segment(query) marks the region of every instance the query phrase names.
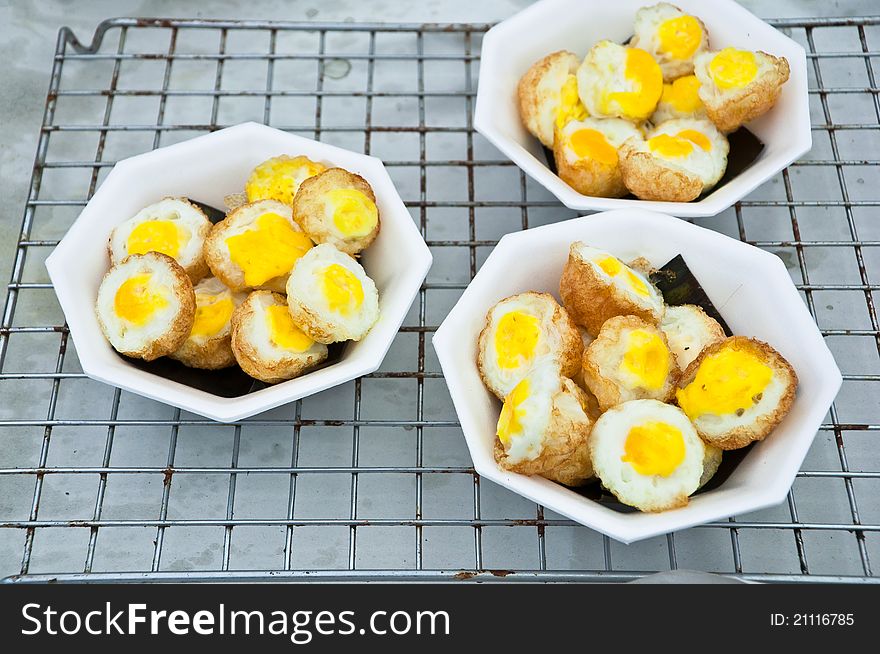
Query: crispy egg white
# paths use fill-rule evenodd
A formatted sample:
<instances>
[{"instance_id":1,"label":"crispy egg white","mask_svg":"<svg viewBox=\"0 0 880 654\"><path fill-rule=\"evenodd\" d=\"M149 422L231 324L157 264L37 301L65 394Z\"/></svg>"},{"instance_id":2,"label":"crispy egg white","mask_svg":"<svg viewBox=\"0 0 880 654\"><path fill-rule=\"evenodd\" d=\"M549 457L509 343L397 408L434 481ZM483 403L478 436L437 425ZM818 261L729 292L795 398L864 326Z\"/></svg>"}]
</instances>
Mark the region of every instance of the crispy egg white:
<instances>
[{"instance_id":1,"label":"crispy egg white","mask_svg":"<svg viewBox=\"0 0 880 654\"><path fill-rule=\"evenodd\" d=\"M685 414L677 407L654 400L648 399L626 402L606 411L594 425L590 440L590 449L594 470L604 486L623 503L645 511L655 512L687 505L688 497L698 488L703 472L705 446Z\"/></svg>"},{"instance_id":2,"label":"crispy egg white","mask_svg":"<svg viewBox=\"0 0 880 654\"><path fill-rule=\"evenodd\" d=\"M143 208L131 218L114 228L110 236L109 247L112 263L117 264L130 254L143 254L150 251L155 251L174 258L187 272L195 284L208 273L203 254L204 242L212 225L201 209L184 198L169 197Z\"/></svg>"},{"instance_id":3,"label":"crispy egg white","mask_svg":"<svg viewBox=\"0 0 880 654\"><path fill-rule=\"evenodd\" d=\"M575 74L580 63L579 58L574 53L567 51L559 51L550 54L533 64L520 80L517 87L520 115L526 128L548 148L553 146L555 129L563 127L569 120L585 119L587 113L578 95L577 80Z\"/></svg>"},{"instance_id":4,"label":"crispy egg white","mask_svg":"<svg viewBox=\"0 0 880 654\"><path fill-rule=\"evenodd\" d=\"M663 2L652 6L640 8L636 14L634 26L634 37L630 45L643 49L648 52L658 61L665 80L670 81L693 72L694 57L708 48L708 36L702 21L671 4Z\"/></svg>"},{"instance_id":5,"label":"crispy egg white","mask_svg":"<svg viewBox=\"0 0 880 654\"><path fill-rule=\"evenodd\" d=\"M680 369L684 370L702 351L706 346L725 338L724 330L715 319L707 315L703 309L695 305L668 306L661 322L660 327L666 335L669 346L675 357Z\"/></svg>"},{"instance_id":6,"label":"crispy egg white","mask_svg":"<svg viewBox=\"0 0 880 654\"><path fill-rule=\"evenodd\" d=\"M286 286L291 314L298 325L316 341L326 343L348 340L359 340L366 335L379 318L379 299L375 284L360 264L352 257L341 252L329 244L320 244L311 249L297 261Z\"/></svg>"},{"instance_id":7,"label":"crispy egg white","mask_svg":"<svg viewBox=\"0 0 880 654\"><path fill-rule=\"evenodd\" d=\"M580 260L588 264L600 284L608 289L613 288L615 292L637 307L658 317L662 316L664 309L663 297L645 274L628 265L609 252L590 246L583 242L572 243L572 249L576 251ZM599 288L599 295L607 295L609 291Z\"/></svg>"},{"instance_id":8,"label":"crispy egg white","mask_svg":"<svg viewBox=\"0 0 880 654\"><path fill-rule=\"evenodd\" d=\"M276 200L292 207L294 197L303 181L308 178L323 172L326 168L324 164L314 161L303 155L298 156L280 155L269 159L259 164L254 168L245 185L245 192L248 202L256 202L262 200Z\"/></svg>"}]
</instances>

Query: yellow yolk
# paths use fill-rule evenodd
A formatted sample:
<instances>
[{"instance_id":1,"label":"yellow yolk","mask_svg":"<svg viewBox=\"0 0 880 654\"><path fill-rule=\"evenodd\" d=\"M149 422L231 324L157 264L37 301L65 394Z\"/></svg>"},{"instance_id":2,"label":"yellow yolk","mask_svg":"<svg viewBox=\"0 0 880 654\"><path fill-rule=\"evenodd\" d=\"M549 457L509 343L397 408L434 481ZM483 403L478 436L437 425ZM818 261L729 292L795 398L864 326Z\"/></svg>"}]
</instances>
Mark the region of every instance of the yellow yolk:
<instances>
[{"instance_id":1,"label":"yellow yolk","mask_svg":"<svg viewBox=\"0 0 880 654\"><path fill-rule=\"evenodd\" d=\"M168 255L173 258L177 257L181 249L189 240L189 231L172 221L164 220L148 220L136 226L130 234L127 243L128 254L142 254L153 251Z\"/></svg>"},{"instance_id":2,"label":"yellow yolk","mask_svg":"<svg viewBox=\"0 0 880 654\"><path fill-rule=\"evenodd\" d=\"M670 351L658 334L639 329L630 332L628 339L626 351L620 365L621 369L638 378L638 386L650 390L657 390L663 387L666 382L670 366Z\"/></svg>"},{"instance_id":3,"label":"yellow yolk","mask_svg":"<svg viewBox=\"0 0 880 654\"><path fill-rule=\"evenodd\" d=\"M649 296L650 292L644 281L629 269L626 269L626 278L631 288L638 294L644 296Z\"/></svg>"},{"instance_id":4,"label":"yellow yolk","mask_svg":"<svg viewBox=\"0 0 880 654\"><path fill-rule=\"evenodd\" d=\"M694 143L687 139L666 134L660 134L648 140L647 145L652 152L664 158L671 159L685 157L693 152Z\"/></svg>"},{"instance_id":5,"label":"yellow yolk","mask_svg":"<svg viewBox=\"0 0 880 654\"><path fill-rule=\"evenodd\" d=\"M656 475L669 477L684 460L686 451L683 436L680 430L667 423L653 421L632 427L628 433L624 446L624 455L620 460L630 463L637 473L647 476Z\"/></svg>"},{"instance_id":6,"label":"yellow yolk","mask_svg":"<svg viewBox=\"0 0 880 654\"><path fill-rule=\"evenodd\" d=\"M756 77L758 69L756 58L754 52L739 50L732 48L725 48L713 58L709 65L709 72L715 84L722 89L735 89L744 87Z\"/></svg>"},{"instance_id":7,"label":"yellow yolk","mask_svg":"<svg viewBox=\"0 0 880 654\"><path fill-rule=\"evenodd\" d=\"M495 337L498 367L508 369L516 368L532 359L540 336L540 327L538 317L519 311L511 311L503 316L498 322Z\"/></svg>"},{"instance_id":8,"label":"yellow yolk","mask_svg":"<svg viewBox=\"0 0 880 654\"><path fill-rule=\"evenodd\" d=\"M520 381L506 397L502 409L497 425L497 435L502 444L509 445L512 437L522 432L523 426L521 421L525 416L525 410L521 405L529 398L530 382L527 378Z\"/></svg>"},{"instance_id":9,"label":"yellow yolk","mask_svg":"<svg viewBox=\"0 0 880 654\"><path fill-rule=\"evenodd\" d=\"M250 203L260 200L271 199L287 204L292 205L294 195L303 181L326 170L326 166L310 160L304 156L299 156L292 158L280 156L268 160L255 167L245 185L245 192Z\"/></svg>"},{"instance_id":10,"label":"yellow yolk","mask_svg":"<svg viewBox=\"0 0 880 654\"><path fill-rule=\"evenodd\" d=\"M215 295L196 293L196 310L194 324L191 332L192 336L210 337L219 333L230 320L234 307L233 301L227 294L221 295Z\"/></svg>"},{"instance_id":11,"label":"yellow yolk","mask_svg":"<svg viewBox=\"0 0 880 654\"><path fill-rule=\"evenodd\" d=\"M290 272L296 261L314 245L305 233L296 231L284 217L271 212L261 215L255 222L253 228L225 240L232 260L243 271L246 285L253 287L261 285L274 278Z\"/></svg>"},{"instance_id":12,"label":"yellow yolk","mask_svg":"<svg viewBox=\"0 0 880 654\"><path fill-rule=\"evenodd\" d=\"M628 267L624 266L620 261L613 257L608 256L593 262L600 267L605 273L611 277L615 277L622 272L627 283L633 291L642 296L649 296L650 292L645 282Z\"/></svg>"},{"instance_id":13,"label":"yellow yolk","mask_svg":"<svg viewBox=\"0 0 880 654\"><path fill-rule=\"evenodd\" d=\"M589 158L608 165L615 166L618 162L618 157L617 150L607 140L604 134L598 130L590 129L581 129L572 133L569 139L571 147L578 159L582 159Z\"/></svg>"},{"instance_id":14,"label":"yellow yolk","mask_svg":"<svg viewBox=\"0 0 880 654\"><path fill-rule=\"evenodd\" d=\"M726 348L708 357L700 364L696 375L691 383L675 392L679 405L692 421L705 414L722 415L747 410L757 403L773 376L773 370L754 354L748 351Z\"/></svg>"},{"instance_id":15,"label":"yellow yolk","mask_svg":"<svg viewBox=\"0 0 880 654\"><path fill-rule=\"evenodd\" d=\"M623 264L614 257L605 257L595 262L607 275L613 277L620 273L623 268Z\"/></svg>"},{"instance_id":16,"label":"yellow yolk","mask_svg":"<svg viewBox=\"0 0 880 654\"><path fill-rule=\"evenodd\" d=\"M117 316L135 325L143 325L150 319L155 312L167 306L168 301L164 294L150 288L151 274L141 274L132 277L121 284L115 295L114 302L114 309Z\"/></svg>"},{"instance_id":17,"label":"yellow yolk","mask_svg":"<svg viewBox=\"0 0 880 654\"><path fill-rule=\"evenodd\" d=\"M299 352L303 352L307 350L313 345L314 341L304 333L295 325L286 306L280 305L271 305L266 308L267 321L270 337L273 343L282 348Z\"/></svg>"},{"instance_id":18,"label":"yellow yolk","mask_svg":"<svg viewBox=\"0 0 880 654\"><path fill-rule=\"evenodd\" d=\"M624 73L626 80L630 81L634 87L634 91L623 91L610 93L607 98L608 102L616 101L624 114L630 119L646 119L654 110L661 96L663 87L662 71L657 63L651 55L645 51L638 48L628 48Z\"/></svg>"},{"instance_id":19,"label":"yellow yolk","mask_svg":"<svg viewBox=\"0 0 880 654\"><path fill-rule=\"evenodd\" d=\"M360 309L364 299L364 294L362 284L355 274L340 264L331 264L321 272L323 294L328 302L330 310L347 316Z\"/></svg>"},{"instance_id":20,"label":"yellow yolk","mask_svg":"<svg viewBox=\"0 0 880 654\"><path fill-rule=\"evenodd\" d=\"M333 212L332 216L335 227L344 237L358 238L370 234L378 222L378 210L375 203L366 194L350 187L330 190L326 195Z\"/></svg>"},{"instance_id":21,"label":"yellow yolk","mask_svg":"<svg viewBox=\"0 0 880 654\"><path fill-rule=\"evenodd\" d=\"M669 103L677 112L691 114L695 113L703 106L698 94L700 83L695 75L690 75L679 78L668 84L664 84L661 98L661 102Z\"/></svg>"},{"instance_id":22,"label":"yellow yolk","mask_svg":"<svg viewBox=\"0 0 880 654\"><path fill-rule=\"evenodd\" d=\"M699 22L692 16L686 15L664 21L659 27L658 31L659 45L659 52L667 54L674 59L682 60L690 58L696 51L702 40L703 32Z\"/></svg>"},{"instance_id":23,"label":"yellow yolk","mask_svg":"<svg viewBox=\"0 0 880 654\"><path fill-rule=\"evenodd\" d=\"M687 129L678 132L677 137L686 139L696 144L706 151L711 151L712 147L712 143L708 137L702 133L695 130Z\"/></svg>"},{"instance_id":24,"label":"yellow yolk","mask_svg":"<svg viewBox=\"0 0 880 654\"><path fill-rule=\"evenodd\" d=\"M582 120L588 116L587 111L579 97L577 85L577 79L575 75L569 74L560 91L560 101L556 117L556 126L560 129L572 120Z\"/></svg>"}]
</instances>

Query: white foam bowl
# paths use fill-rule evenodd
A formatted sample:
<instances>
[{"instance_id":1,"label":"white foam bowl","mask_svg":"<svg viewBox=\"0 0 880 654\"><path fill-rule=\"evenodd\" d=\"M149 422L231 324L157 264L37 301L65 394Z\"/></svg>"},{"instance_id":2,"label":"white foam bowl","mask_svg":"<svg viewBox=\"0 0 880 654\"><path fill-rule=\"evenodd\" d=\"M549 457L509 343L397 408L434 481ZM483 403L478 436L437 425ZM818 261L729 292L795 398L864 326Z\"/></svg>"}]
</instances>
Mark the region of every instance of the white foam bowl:
<instances>
[{"instance_id":1,"label":"white foam bowl","mask_svg":"<svg viewBox=\"0 0 880 654\"><path fill-rule=\"evenodd\" d=\"M792 72L778 102L770 112L746 125L763 143L764 149L755 161L735 177L699 200L686 203L591 197L578 193L548 168L541 143L525 129L519 115L516 86L520 78L534 62L556 50L567 49L583 58L592 45L603 38L622 43L632 36L635 12L643 6L655 3L649 0L542 0L490 29L484 36L474 119L474 128L525 172L572 210L600 210L635 208L666 212L681 217L713 216L732 205L812 148L806 55L802 47L731 0L671 0L674 4L698 17L706 24L712 50L730 46L762 50L788 60Z\"/></svg>"},{"instance_id":2,"label":"white foam bowl","mask_svg":"<svg viewBox=\"0 0 880 654\"><path fill-rule=\"evenodd\" d=\"M82 368L90 378L223 422L235 421L327 389L378 369L430 267L433 258L380 160L254 123L245 123L119 161L45 263L69 327ZM373 186L382 222L379 236L363 254L361 262L378 287L381 317L363 341L348 343L339 361L294 379L237 397L221 397L139 369L117 355L103 335L93 310L99 284L109 267L107 240L113 228L138 210L166 196L183 196L222 209L224 196L242 191L251 170L260 162L280 154L305 155L314 160L331 163L363 176Z\"/></svg>"},{"instance_id":3,"label":"white foam bowl","mask_svg":"<svg viewBox=\"0 0 880 654\"><path fill-rule=\"evenodd\" d=\"M781 260L768 252L667 215L637 210L620 210L573 219L504 236L437 331L433 342L477 473L556 512L626 543L782 503L841 383L841 373ZM549 292L558 298L559 280L572 242L581 240L628 260L642 256L659 268L680 253L734 334L755 337L771 344L792 364L800 380L799 391L790 413L766 440L755 445L720 486L693 496L686 507L659 513L620 513L547 479L504 471L493 460L493 445L501 404L482 384L476 364L477 340L489 308L504 297L530 290Z\"/></svg>"}]
</instances>

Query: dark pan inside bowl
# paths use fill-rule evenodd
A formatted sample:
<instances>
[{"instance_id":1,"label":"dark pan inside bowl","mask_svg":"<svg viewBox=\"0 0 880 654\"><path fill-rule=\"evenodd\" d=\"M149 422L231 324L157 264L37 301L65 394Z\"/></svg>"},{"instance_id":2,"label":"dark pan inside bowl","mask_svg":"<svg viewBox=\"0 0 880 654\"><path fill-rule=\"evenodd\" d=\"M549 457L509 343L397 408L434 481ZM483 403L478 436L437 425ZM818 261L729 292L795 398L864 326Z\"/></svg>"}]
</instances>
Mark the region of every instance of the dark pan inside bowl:
<instances>
[{"instance_id":1,"label":"dark pan inside bowl","mask_svg":"<svg viewBox=\"0 0 880 654\"><path fill-rule=\"evenodd\" d=\"M268 387L270 385L252 378L246 374L237 366L219 370L203 370L188 367L175 360L165 357L148 362L143 360L116 354L133 366L139 369L169 380L218 396L228 398L240 397ZM336 363L343 357L347 343L336 343L328 346L328 358L309 372L327 367ZM194 204L200 207L213 224L220 222L226 215L224 211L197 201L189 200Z\"/></svg>"}]
</instances>

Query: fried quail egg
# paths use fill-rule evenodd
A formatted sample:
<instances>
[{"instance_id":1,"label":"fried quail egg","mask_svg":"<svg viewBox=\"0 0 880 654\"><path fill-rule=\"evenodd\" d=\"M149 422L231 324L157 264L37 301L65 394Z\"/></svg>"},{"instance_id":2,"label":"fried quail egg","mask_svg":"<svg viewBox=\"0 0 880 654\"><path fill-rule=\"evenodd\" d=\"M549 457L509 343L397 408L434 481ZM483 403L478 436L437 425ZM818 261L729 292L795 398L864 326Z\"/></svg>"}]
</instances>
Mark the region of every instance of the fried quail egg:
<instances>
[{"instance_id":1,"label":"fried quail egg","mask_svg":"<svg viewBox=\"0 0 880 654\"><path fill-rule=\"evenodd\" d=\"M236 363L231 347L231 319L233 312L246 298L247 294L233 292L214 276L202 280L194 287L196 307L194 323L187 339L181 347L170 356L190 367L204 369L219 369L231 366Z\"/></svg>"},{"instance_id":2,"label":"fried quail egg","mask_svg":"<svg viewBox=\"0 0 880 654\"><path fill-rule=\"evenodd\" d=\"M758 340L742 336L734 336L710 345L690 364L681 377L675 396L679 405L694 424L700 435L705 441L725 450L737 449L764 438L780 423L792 406L797 388L797 376L790 364L773 348Z\"/></svg>"},{"instance_id":3,"label":"fried quail egg","mask_svg":"<svg viewBox=\"0 0 880 654\"><path fill-rule=\"evenodd\" d=\"M502 468L528 475L538 475L571 486L581 485L593 476L588 445L592 422L586 412L586 395L571 379L560 377L558 369L552 365L541 365L534 368L516 384L506 397L498 420L494 453L496 461Z\"/></svg>"},{"instance_id":4,"label":"fried quail egg","mask_svg":"<svg viewBox=\"0 0 880 654\"><path fill-rule=\"evenodd\" d=\"M651 117L651 122L656 125L672 119L683 118L706 118L705 108L699 96L700 81L694 75L687 75L668 83L664 83L661 98L655 111Z\"/></svg>"},{"instance_id":5,"label":"fried quail egg","mask_svg":"<svg viewBox=\"0 0 880 654\"><path fill-rule=\"evenodd\" d=\"M686 506L689 496L698 488L703 472L705 446L685 414L677 407L654 400L645 399L626 402L606 411L596 422L589 443L594 470L604 486L624 504L635 507L643 511L654 512Z\"/></svg>"},{"instance_id":6,"label":"fried quail egg","mask_svg":"<svg viewBox=\"0 0 880 654\"><path fill-rule=\"evenodd\" d=\"M697 18L668 3L659 3L652 6L642 8L637 11L634 26L634 38L629 45L646 50L657 60L663 73L664 80L670 81L693 72L694 66L694 57L708 48L708 38L705 25Z\"/></svg>"},{"instance_id":7,"label":"fried quail egg","mask_svg":"<svg viewBox=\"0 0 880 654\"><path fill-rule=\"evenodd\" d=\"M151 250L144 254L131 255L109 269L100 284L96 304L96 313L101 329L113 348L122 354L150 361L175 352L188 337L193 324L196 309L192 283L185 271L172 257Z\"/></svg>"},{"instance_id":8,"label":"fried quail egg","mask_svg":"<svg viewBox=\"0 0 880 654\"><path fill-rule=\"evenodd\" d=\"M725 333L720 324L713 318L707 315L700 306L692 305L666 306L667 308L660 326L666 336L670 349L673 353L679 368L683 371L709 344L725 339Z\"/></svg>"},{"instance_id":9,"label":"fried quail egg","mask_svg":"<svg viewBox=\"0 0 880 654\"><path fill-rule=\"evenodd\" d=\"M620 403L636 399L654 399L665 401L672 399L680 371L670 350L665 336L659 327L634 316L615 316L604 323L597 337L586 349L583 356L583 373L585 384L597 399L601 410L605 410Z\"/></svg>"},{"instance_id":10,"label":"fried quail egg","mask_svg":"<svg viewBox=\"0 0 880 654\"><path fill-rule=\"evenodd\" d=\"M297 261L286 287L290 312L296 324L315 341L326 344L346 340L359 340L366 335L379 318L378 293L375 284L355 258L341 252L329 244L320 244L313 248Z\"/></svg>"},{"instance_id":11,"label":"fried quail egg","mask_svg":"<svg viewBox=\"0 0 880 654\"><path fill-rule=\"evenodd\" d=\"M373 190L369 183L362 177L340 168L331 168L304 181L294 199L293 218L315 243L330 243L339 250L351 255L357 254L370 245L379 233L380 219Z\"/></svg>"},{"instance_id":12,"label":"fried quail egg","mask_svg":"<svg viewBox=\"0 0 880 654\"><path fill-rule=\"evenodd\" d=\"M621 197L627 194L619 168L617 149L629 138L643 136L638 128L627 120L616 118L588 118L569 122L557 132L553 149L558 174L560 178L581 194L599 197Z\"/></svg>"},{"instance_id":13,"label":"fried quail egg","mask_svg":"<svg viewBox=\"0 0 880 654\"><path fill-rule=\"evenodd\" d=\"M258 290L249 294L245 300L233 313L231 321L231 347L237 362L244 372L254 378L269 383L275 383L297 377L327 358L328 350L325 345L314 342L291 318L284 296L267 290Z\"/></svg>"},{"instance_id":14,"label":"fried quail egg","mask_svg":"<svg viewBox=\"0 0 880 654\"><path fill-rule=\"evenodd\" d=\"M288 155L280 155L262 162L254 168L245 185L245 193L247 202L251 203L263 200L274 200L292 206L295 195L303 181L324 171L327 167L321 163L313 161L302 155L293 157Z\"/></svg>"},{"instance_id":15,"label":"fried quail egg","mask_svg":"<svg viewBox=\"0 0 880 654\"><path fill-rule=\"evenodd\" d=\"M643 49L622 46L605 39L593 46L577 71L577 84L579 96L590 116L599 117L616 117L636 121L645 120L653 113L662 94L663 76L660 67L651 55Z\"/></svg>"},{"instance_id":16,"label":"fried quail egg","mask_svg":"<svg viewBox=\"0 0 880 654\"><path fill-rule=\"evenodd\" d=\"M779 98L782 87L789 77L790 69L785 57L778 57L759 51L742 50L730 47L720 51L700 53L695 60L695 74L701 84L699 94L708 116L720 131L727 133L734 131L742 125L761 116L772 108Z\"/></svg>"},{"instance_id":17,"label":"fried quail egg","mask_svg":"<svg viewBox=\"0 0 880 654\"><path fill-rule=\"evenodd\" d=\"M663 297L644 273L625 264L612 254L592 247L581 241L576 241L570 246L569 255L560 280L560 296L566 309L576 324L584 327L589 334L595 337L607 319L621 315L633 315L653 324L660 323L664 310Z\"/></svg>"},{"instance_id":18,"label":"fried quail egg","mask_svg":"<svg viewBox=\"0 0 880 654\"><path fill-rule=\"evenodd\" d=\"M554 141L554 129L563 127L569 120L581 120L587 116L586 110L579 98L575 74L580 62L574 53L567 51L559 51L550 54L533 64L518 82L517 92L520 116L526 128L548 148L552 148Z\"/></svg>"},{"instance_id":19,"label":"fried quail egg","mask_svg":"<svg viewBox=\"0 0 880 654\"><path fill-rule=\"evenodd\" d=\"M168 197L146 207L112 231L109 241L111 261L114 265L133 254L144 254L151 251L159 252L175 259L186 271L194 284L209 273L203 254L204 242L212 225L201 209L184 198Z\"/></svg>"},{"instance_id":20,"label":"fried quail egg","mask_svg":"<svg viewBox=\"0 0 880 654\"><path fill-rule=\"evenodd\" d=\"M205 256L212 273L231 289L237 291L260 288L284 292L287 279L296 261L312 248L313 242L293 219L291 207L274 200L263 200L239 207L228 214L226 218L212 228L205 245Z\"/></svg>"},{"instance_id":21,"label":"fried quail egg","mask_svg":"<svg viewBox=\"0 0 880 654\"><path fill-rule=\"evenodd\" d=\"M580 370L582 349L581 339L576 327L567 313L549 293L526 292L503 299L493 306L487 313L485 326L480 335L478 345L478 367L484 383L495 395L502 399L509 394L515 385L533 368L540 365L553 365L563 376L572 377Z\"/></svg>"},{"instance_id":22,"label":"fried quail egg","mask_svg":"<svg viewBox=\"0 0 880 654\"><path fill-rule=\"evenodd\" d=\"M708 120L690 119L674 119L660 124L649 133L647 140L631 139L620 148L622 177L627 188L640 199L685 202L692 200L713 187L721 178L726 170L729 145L725 136Z\"/></svg>"}]
</instances>

